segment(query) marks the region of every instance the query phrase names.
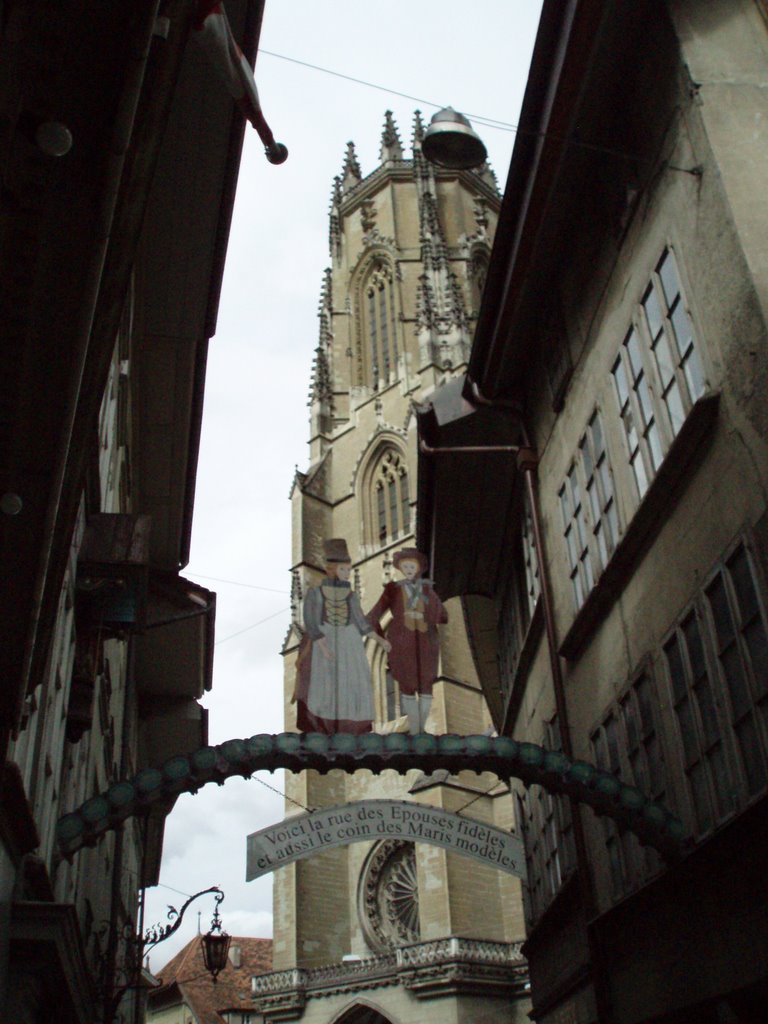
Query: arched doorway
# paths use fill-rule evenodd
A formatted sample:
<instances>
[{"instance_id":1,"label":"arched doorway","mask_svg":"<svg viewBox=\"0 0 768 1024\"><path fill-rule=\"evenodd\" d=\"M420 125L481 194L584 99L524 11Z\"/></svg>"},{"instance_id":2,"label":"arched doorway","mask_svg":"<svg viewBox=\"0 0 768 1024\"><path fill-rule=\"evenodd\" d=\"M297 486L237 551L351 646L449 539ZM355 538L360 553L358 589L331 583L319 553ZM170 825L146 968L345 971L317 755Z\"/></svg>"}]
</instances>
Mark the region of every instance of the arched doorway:
<instances>
[{"instance_id":1,"label":"arched doorway","mask_svg":"<svg viewBox=\"0 0 768 1024\"><path fill-rule=\"evenodd\" d=\"M355 1004L341 1015L333 1024L394 1024L391 1020L375 1008L369 1005L361 1004Z\"/></svg>"}]
</instances>

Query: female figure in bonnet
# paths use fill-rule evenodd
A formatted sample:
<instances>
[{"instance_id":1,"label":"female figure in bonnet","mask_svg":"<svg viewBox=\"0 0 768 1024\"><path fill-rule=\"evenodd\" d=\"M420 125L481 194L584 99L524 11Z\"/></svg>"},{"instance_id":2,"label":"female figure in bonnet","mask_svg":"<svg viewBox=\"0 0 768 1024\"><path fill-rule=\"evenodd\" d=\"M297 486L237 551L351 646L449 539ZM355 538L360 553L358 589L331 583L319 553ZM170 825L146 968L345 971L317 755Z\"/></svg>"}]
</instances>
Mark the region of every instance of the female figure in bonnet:
<instances>
[{"instance_id":1,"label":"female figure in bonnet","mask_svg":"<svg viewBox=\"0 0 768 1024\"><path fill-rule=\"evenodd\" d=\"M304 600L304 623L306 632L300 647L297 668L297 684L293 699L298 703L297 724L300 731L362 733L371 731L374 710L371 677L363 641L364 636L370 635L387 651L390 644L375 632L363 613L357 596L350 586L351 561L345 539L335 538L324 542L326 576L318 586L309 589Z\"/></svg>"}]
</instances>

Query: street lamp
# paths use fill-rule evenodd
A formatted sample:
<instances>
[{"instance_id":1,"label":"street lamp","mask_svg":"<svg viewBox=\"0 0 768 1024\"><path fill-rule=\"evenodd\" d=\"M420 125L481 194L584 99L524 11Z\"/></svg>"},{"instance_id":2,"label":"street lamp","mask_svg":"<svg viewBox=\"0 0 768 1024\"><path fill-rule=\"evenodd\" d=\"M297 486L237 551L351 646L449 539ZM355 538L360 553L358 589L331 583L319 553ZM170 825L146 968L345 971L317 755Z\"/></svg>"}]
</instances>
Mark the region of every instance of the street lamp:
<instances>
[{"instance_id":1,"label":"street lamp","mask_svg":"<svg viewBox=\"0 0 768 1024\"><path fill-rule=\"evenodd\" d=\"M217 984L217 975L226 967L231 937L222 928L218 908L223 898L223 893L219 891L210 929L202 938L203 959L207 970L211 973L214 984Z\"/></svg>"},{"instance_id":2,"label":"street lamp","mask_svg":"<svg viewBox=\"0 0 768 1024\"><path fill-rule=\"evenodd\" d=\"M169 924L155 924L143 934L135 934L132 927L125 939L130 951L129 978L128 982L116 990L107 1002L105 1020L108 1024L114 1020L120 1003L127 991L147 987L141 984L144 960L149 951L175 933L181 925L185 912L192 902L207 894L215 894L215 906L210 928L201 938L202 952L205 967L211 974L215 985L219 973L226 967L231 938L223 929L218 907L224 899L224 892L217 886L212 886L189 897L179 910L170 905L168 911Z\"/></svg>"},{"instance_id":3,"label":"street lamp","mask_svg":"<svg viewBox=\"0 0 768 1024\"><path fill-rule=\"evenodd\" d=\"M460 113L447 106L433 115L422 141L422 151L425 158L441 167L452 169L469 169L477 167L485 162L487 155L486 147L472 128L470 121Z\"/></svg>"}]
</instances>

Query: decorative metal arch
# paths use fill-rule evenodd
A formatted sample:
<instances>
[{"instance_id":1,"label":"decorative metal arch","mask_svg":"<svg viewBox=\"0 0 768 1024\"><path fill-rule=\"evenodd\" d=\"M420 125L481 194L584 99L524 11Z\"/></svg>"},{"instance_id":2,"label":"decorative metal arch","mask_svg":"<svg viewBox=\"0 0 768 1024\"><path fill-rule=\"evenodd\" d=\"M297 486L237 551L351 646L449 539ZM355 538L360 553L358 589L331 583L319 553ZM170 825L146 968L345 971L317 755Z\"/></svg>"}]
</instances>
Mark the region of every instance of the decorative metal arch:
<instances>
[{"instance_id":1,"label":"decorative metal arch","mask_svg":"<svg viewBox=\"0 0 768 1024\"><path fill-rule=\"evenodd\" d=\"M258 734L246 739L231 739L217 746L206 746L191 754L172 757L159 768L145 768L129 780L119 781L58 821L56 834L60 852L69 857L83 847L94 845L102 835L129 817L148 812L151 807L184 792L195 792L207 783L223 784L230 776L250 777L255 771L283 768L296 773L310 768L324 774L335 769L350 773L365 768L376 774L392 769L402 774L417 768L428 774L439 770L491 772L504 781L517 777L527 785L537 784L554 793L567 795L590 806L598 815L609 816L637 835L641 842L658 850L668 860L678 859L685 834L681 821L662 805L651 800L638 789L587 762L568 759L564 754L506 737L444 735L368 734L357 736L351 734L283 733L275 735Z\"/></svg>"}]
</instances>

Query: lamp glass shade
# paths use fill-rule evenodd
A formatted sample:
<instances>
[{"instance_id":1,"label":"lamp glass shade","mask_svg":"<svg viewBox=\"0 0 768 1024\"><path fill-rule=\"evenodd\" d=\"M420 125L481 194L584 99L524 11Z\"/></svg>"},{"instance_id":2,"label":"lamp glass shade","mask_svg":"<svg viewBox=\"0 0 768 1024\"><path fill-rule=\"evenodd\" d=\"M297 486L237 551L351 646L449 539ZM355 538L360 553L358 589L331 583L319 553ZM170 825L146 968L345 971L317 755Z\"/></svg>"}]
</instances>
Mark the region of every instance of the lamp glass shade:
<instances>
[{"instance_id":1,"label":"lamp glass shade","mask_svg":"<svg viewBox=\"0 0 768 1024\"><path fill-rule=\"evenodd\" d=\"M209 931L202 938L202 947L203 957L206 969L211 973L215 982L217 975L226 967L231 937L225 932L221 931L217 932Z\"/></svg>"},{"instance_id":2,"label":"lamp glass shade","mask_svg":"<svg viewBox=\"0 0 768 1024\"><path fill-rule=\"evenodd\" d=\"M449 107L437 112L432 118L422 141L422 151L426 159L442 167L450 169L469 169L477 167L484 163L487 157L486 147L474 131L468 119L463 115Z\"/></svg>"}]
</instances>

